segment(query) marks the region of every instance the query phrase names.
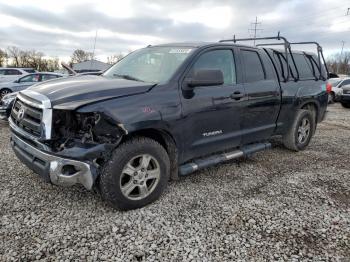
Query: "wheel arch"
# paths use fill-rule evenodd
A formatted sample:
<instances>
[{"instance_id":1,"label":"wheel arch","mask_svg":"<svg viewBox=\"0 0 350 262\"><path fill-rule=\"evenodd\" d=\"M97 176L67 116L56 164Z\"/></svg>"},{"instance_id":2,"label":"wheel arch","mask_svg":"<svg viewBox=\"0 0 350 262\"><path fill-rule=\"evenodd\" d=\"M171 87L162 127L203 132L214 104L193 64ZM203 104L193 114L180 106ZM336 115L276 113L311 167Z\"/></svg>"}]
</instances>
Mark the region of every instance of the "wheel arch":
<instances>
[{"instance_id":1,"label":"wheel arch","mask_svg":"<svg viewBox=\"0 0 350 262\"><path fill-rule=\"evenodd\" d=\"M318 101L312 100L304 100L306 101L302 101L299 106L299 109L304 109L312 111L314 115L315 119L315 123L316 125L319 121L319 119L320 105L316 102Z\"/></svg>"},{"instance_id":2,"label":"wheel arch","mask_svg":"<svg viewBox=\"0 0 350 262\"><path fill-rule=\"evenodd\" d=\"M152 139L156 141L164 147L168 154L169 155L171 172L169 177L173 180L177 180L178 178L178 148L175 140L171 134L165 130L161 129L150 128L146 128L144 129L136 130L124 136L122 142L131 139L135 137L146 137Z\"/></svg>"}]
</instances>

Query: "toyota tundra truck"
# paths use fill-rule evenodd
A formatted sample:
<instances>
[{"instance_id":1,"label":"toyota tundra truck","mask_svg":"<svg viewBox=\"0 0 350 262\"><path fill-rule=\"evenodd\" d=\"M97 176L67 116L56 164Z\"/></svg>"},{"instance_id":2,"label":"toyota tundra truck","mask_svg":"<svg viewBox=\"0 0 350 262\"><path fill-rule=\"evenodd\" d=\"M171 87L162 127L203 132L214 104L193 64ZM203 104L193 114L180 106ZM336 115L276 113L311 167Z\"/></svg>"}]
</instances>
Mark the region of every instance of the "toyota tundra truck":
<instances>
[{"instance_id":1,"label":"toyota tundra truck","mask_svg":"<svg viewBox=\"0 0 350 262\"><path fill-rule=\"evenodd\" d=\"M170 180L222 162L246 156L271 147L269 139L275 136L281 137L286 148L297 152L306 148L315 132L317 124L324 118L328 100L326 82L328 75L321 48L317 43L311 42L292 43L282 36L250 39L230 39L212 43L180 43L149 46L131 53L100 76L87 75L49 81L19 92L14 103L9 120L12 148L19 159L47 182L64 186L79 184L90 190L95 188L113 207L123 210L140 208L158 199ZM316 44L318 52L312 53L293 50L297 44ZM256 46L242 45L241 41L259 40L262 44ZM277 42L264 44L264 40Z\"/></svg>"}]
</instances>

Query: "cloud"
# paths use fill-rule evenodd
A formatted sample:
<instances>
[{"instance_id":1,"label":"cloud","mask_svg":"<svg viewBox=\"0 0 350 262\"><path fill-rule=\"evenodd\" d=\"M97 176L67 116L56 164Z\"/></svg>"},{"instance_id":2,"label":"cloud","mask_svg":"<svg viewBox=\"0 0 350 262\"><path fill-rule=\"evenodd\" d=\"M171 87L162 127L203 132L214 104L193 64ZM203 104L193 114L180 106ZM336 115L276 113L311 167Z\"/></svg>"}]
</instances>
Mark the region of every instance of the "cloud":
<instances>
[{"instance_id":1,"label":"cloud","mask_svg":"<svg viewBox=\"0 0 350 262\"><path fill-rule=\"evenodd\" d=\"M222 38L232 37L233 33L246 38L251 33L249 29L256 16L262 22L258 28L259 35L275 35L279 31L290 39L298 41L312 40L319 41L328 54L339 49L341 40L347 41L350 46L350 37L347 33L350 29L350 16L345 16L347 7L339 0L312 0L308 1L292 0L260 0L250 1L238 0L234 1L230 0L215 1L211 0L164 0L84 1L80 0L76 1L61 0L58 6L43 0L39 0L31 2L20 0L11 2L0 0L0 49L10 45L15 45L25 49L35 49L43 52L47 55L67 57L77 48L92 51L95 33L98 29L98 34L96 54L101 57L153 44L169 42L194 41L216 41Z\"/></svg>"}]
</instances>

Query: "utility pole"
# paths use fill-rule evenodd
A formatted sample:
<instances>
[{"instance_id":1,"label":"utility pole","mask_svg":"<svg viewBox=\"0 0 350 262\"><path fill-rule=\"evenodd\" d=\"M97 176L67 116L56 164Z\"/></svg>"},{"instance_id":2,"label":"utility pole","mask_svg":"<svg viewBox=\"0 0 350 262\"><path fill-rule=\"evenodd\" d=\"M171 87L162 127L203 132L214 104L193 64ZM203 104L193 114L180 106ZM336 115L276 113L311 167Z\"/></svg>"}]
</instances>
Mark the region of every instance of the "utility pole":
<instances>
[{"instance_id":1,"label":"utility pole","mask_svg":"<svg viewBox=\"0 0 350 262\"><path fill-rule=\"evenodd\" d=\"M252 26L254 27L247 30L250 32L252 31L254 36L254 47L255 45L255 38L257 37L257 33L258 31L262 31L263 29L257 27L262 24L260 23L262 22L258 22L258 18L256 16L255 22L251 23L251 27Z\"/></svg>"},{"instance_id":2,"label":"utility pole","mask_svg":"<svg viewBox=\"0 0 350 262\"><path fill-rule=\"evenodd\" d=\"M350 15L350 7L349 9L348 7L346 16Z\"/></svg>"},{"instance_id":3,"label":"utility pole","mask_svg":"<svg viewBox=\"0 0 350 262\"><path fill-rule=\"evenodd\" d=\"M345 41L342 40L341 43L342 41L342 46L339 59L339 63L337 65L337 73L339 73L339 65L341 64L343 52Z\"/></svg>"},{"instance_id":4,"label":"utility pole","mask_svg":"<svg viewBox=\"0 0 350 262\"><path fill-rule=\"evenodd\" d=\"M92 56L91 58L90 69L92 69L92 63L94 58L95 52L96 43L97 39L97 34L98 30L96 30L94 42Z\"/></svg>"}]
</instances>

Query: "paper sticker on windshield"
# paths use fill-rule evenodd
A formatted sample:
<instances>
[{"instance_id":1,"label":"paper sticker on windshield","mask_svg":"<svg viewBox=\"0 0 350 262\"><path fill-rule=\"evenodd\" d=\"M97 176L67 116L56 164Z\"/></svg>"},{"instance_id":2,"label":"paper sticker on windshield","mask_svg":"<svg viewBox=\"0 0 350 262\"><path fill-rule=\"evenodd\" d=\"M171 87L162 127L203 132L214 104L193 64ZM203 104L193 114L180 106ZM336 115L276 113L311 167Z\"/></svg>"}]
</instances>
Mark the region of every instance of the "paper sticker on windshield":
<instances>
[{"instance_id":1,"label":"paper sticker on windshield","mask_svg":"<svg viewBox=\"0 0 350 262\"><path fill-rule=\"evenodd\" d=\"M172 49L168 52L170 53L179 54L187 54L193 49L187 49L189 48L184 49L181 48L177 49Z\"/></svg>"}]
</instances>

